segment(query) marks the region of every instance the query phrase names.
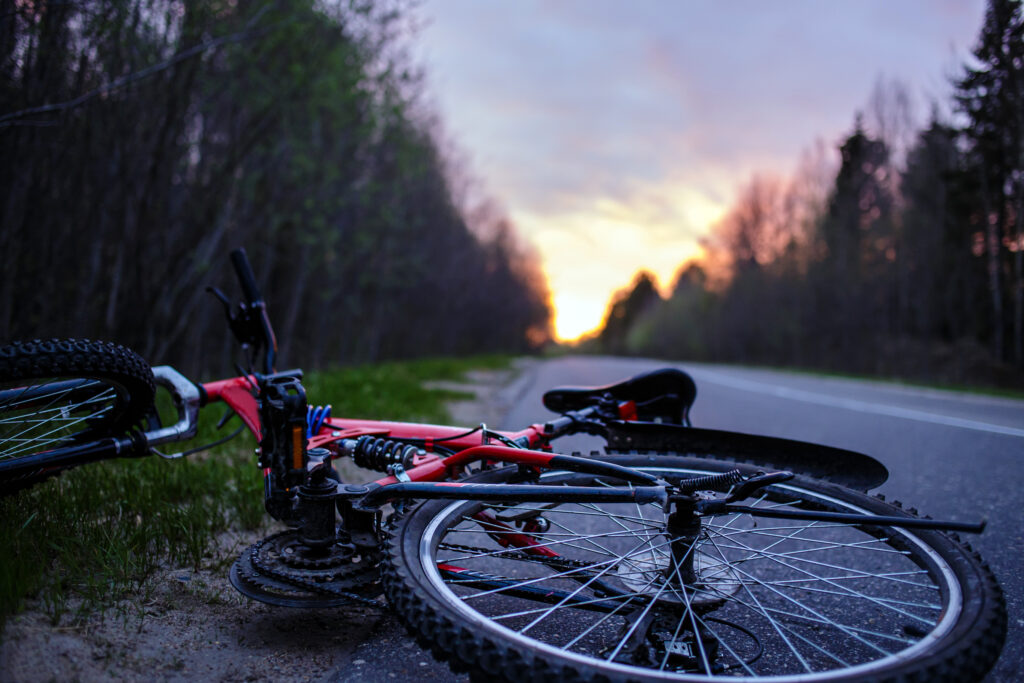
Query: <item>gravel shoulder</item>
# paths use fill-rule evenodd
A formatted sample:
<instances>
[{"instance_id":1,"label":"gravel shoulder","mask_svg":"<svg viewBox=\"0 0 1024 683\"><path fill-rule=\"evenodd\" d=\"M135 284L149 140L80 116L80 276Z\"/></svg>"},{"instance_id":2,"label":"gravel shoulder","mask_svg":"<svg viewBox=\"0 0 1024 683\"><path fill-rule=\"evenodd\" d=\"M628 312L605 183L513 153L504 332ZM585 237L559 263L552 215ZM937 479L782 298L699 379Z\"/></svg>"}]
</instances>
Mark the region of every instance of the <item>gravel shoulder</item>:
<instances>
[{"instance_id":1,"label":"gravel shoulder","mask_svg":"<svg viewBox=\"0 0 1024 683\"><path fill-rule=\"evenodd\" d=\"M168 568L155 575L143 588L100 613L76 615L74 603L55 621L41 601L30 601L23 612L6 621L0 642L0 681L196 680L221 681L281 680L286 681L383 682L409 680L464 681L466 676L456 676L416 645L381 600L381 608L363 607L323 610L303 610L272 607L244 598L231 587L226 575L234 557L263 533L225 536L203 570ZM475 398L448 405L453 424L472 426L482 422L498 427L539 361L523 358L507 370L471 372L464 383L446 383L442 386L473 394Z\"/></svg>"}]
</instances>

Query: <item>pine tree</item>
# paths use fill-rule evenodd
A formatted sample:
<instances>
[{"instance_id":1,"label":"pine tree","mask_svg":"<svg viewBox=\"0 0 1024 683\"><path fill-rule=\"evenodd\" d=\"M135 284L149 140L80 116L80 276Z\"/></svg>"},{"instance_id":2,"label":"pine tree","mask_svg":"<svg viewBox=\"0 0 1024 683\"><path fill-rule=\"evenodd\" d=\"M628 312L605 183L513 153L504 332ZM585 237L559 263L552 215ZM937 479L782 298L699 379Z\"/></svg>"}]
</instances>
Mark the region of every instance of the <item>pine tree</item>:
<instances>
[{"instance_id":1,"label":"pine tree","mask_svg":"<svg viewBox=\"0 0 1024 683\"><path fill-rule=\"evenodd\" d=\"M975 63L966 66L963 76L956 83L956 102L966 121L962 133L969 155L971 171L977 179L982 213L978 218L984 231L992 320L992 350L998 358L1011 358L1018 365L1024 365L1024 230L1022 218L1024 211L1024 7L1021 0L990 0L977 45L973 52ZM1004 352L1008 328L1004 299L1005 289L1010 289L1013 302L1012 321L1012 354Z\"/></svg>"},{"instance_id":2,"label":"pine tree","mask_svg":"<svg viewBox=\"0 0 1024 683\"><path fill-rule=\"evenodd\" d=\"M972 253L976 228L970 224L971 202L976 199L976 182L963 168L963 156L957 145L958 133L956 129L939 121L935 112L929 126L919 134L916 144L908 151L906 168L902 175L901 186L905 206L902 217L904 251L907 259L908 286L913 291L908 310L904 311L911 333L920 337L948 342L977 337L983 330L979 320L984 319L985 283L984 270L979 267L981 259Z\"/></svg>"}]
</instances>

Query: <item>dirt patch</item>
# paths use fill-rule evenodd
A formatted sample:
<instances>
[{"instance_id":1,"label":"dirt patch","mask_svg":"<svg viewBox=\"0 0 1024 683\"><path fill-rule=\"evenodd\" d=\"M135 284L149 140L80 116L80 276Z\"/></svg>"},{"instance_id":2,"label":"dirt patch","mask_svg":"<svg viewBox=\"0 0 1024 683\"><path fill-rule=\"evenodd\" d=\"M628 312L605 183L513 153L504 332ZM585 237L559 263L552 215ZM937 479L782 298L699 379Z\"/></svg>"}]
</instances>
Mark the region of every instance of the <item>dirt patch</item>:
<instances>
[{"instance_id":1,"label":"dirt patch","mask_svg":"<svg viewBox=\"0 0 1024 683\"><path fill-rule=\"evenodd\" d=\"M383 618L383 610L364 608L304 611L277 609L242 598L228 583L225 572L166 570L150 581L145 603L125 599L102 613L78 618L66 614L55 623L37 608L31 608L8 623L0 653L0 668L4 680L24 681L47 680L138 680L142 679L243 681L268 679L305 681L324 679L360 642L359 631Z\"/></svg>"},{"instance_id":2,"label":"dirt patch","mask_svg":"<svg viewBox=\"0 0 1024 683\"><path fill-rule=\"evenodd\" d=\"M24 612L7 620L0 644L0 681L196 680L225 681L367 681L371 683L410 680L465 681L466 676L456 676L417 646L382 602L379 609L359 606L340 609L306 610L271 607L242 597L229 585L227 567L234 556L264 533L226 537L206 570L167 568L148 581L144 588L98 613L76 614L75 604L55 620L40 601L29 601ZM510 370L471 373L466 382L447 386L475 394L475 399L450 405L454 424L498 426L519 391L520 379L535 361L519 361Z\"/></svg>"}]
</instances>

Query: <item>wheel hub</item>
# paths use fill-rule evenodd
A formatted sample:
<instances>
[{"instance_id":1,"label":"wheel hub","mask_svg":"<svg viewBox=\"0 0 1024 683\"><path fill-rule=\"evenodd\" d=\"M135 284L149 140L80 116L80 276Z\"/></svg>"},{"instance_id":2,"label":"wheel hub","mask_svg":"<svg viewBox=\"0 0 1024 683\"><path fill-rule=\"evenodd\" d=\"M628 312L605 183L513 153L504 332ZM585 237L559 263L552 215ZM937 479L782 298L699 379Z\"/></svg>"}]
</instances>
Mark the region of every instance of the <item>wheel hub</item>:
<instances>
[{"instance_id":1,"label":"wheel hub","mask_svg":"<svg viewBox=\"0 0 1024 683\"><path fill-rule=\"evenodd\" d=\"M629 557L616 568L617 577L632 592L656 598L659 603L683 607L688 604L696 611L707 611L715 608L740 590L742 584L739 575L729 564L702 551L695 551L693 566L696 580L681 585L674 575L671 554L657 550L652 550Z\"/></svg>"}]
</instances>

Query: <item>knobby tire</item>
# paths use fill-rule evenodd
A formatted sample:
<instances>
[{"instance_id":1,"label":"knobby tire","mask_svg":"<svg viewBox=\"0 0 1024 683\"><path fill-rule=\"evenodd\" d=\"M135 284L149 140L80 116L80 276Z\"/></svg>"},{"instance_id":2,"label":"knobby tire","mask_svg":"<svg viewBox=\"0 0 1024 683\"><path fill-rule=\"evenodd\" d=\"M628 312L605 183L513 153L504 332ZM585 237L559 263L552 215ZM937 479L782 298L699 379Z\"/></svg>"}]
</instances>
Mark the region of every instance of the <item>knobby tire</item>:
<instances>
[{"instance_id":1,"label":"knobby tire","mask_svg":"<svg viewBox=\"0 0 1024 683\"><path fill-rule=\"evenodd\" d=\"M543 511L549 529L532 533L535 541L558 553L557 559L498 542L509 535L480 518L521 516L530 507L439 500L422 503L393 523L387 541L384 582L388 599L420 642L454 667L488 680L589 681L638 680L708 681L720 677L750 680L891 681L964 681L980 679L999 655L1006 629L1005 603L996 579L974 551L941 531L816 523L725 514L705 521L703 534L688 552L695 552L695 581L669 580L674 570L664 531L664 513L657 506L632 507L621 504L562 504ZM853 511L868 514L910 516L911 512L835 484L801 477L765 490L746 505ZM700 476L732 468L729 464L665 454L604 457L615 463L666 475ZM624 485L604 477L557 472L544 483ZM515 467L477 474L480 482L508 482L521 475ZM745 475L757 469L741 465Z\"/></svg>"},{"instance_id":2,"label":"knobby tire","mask_svg":"<svg viewBox=\"0 0 1024 683\"><path fill-rule=\"evenodd\" d=\"M63 447L109 436L119 436L140 420L153 404L155 385L151 369L143 359L129 349L109 342L69 339L49 339L13 343L0 347L0 461L9 467L0 476L0 495L23 489L58 473L70 466L50 467L39 463L18 467L18 462L41 453L54 452Z\"/></svg>"}]
</instances>

